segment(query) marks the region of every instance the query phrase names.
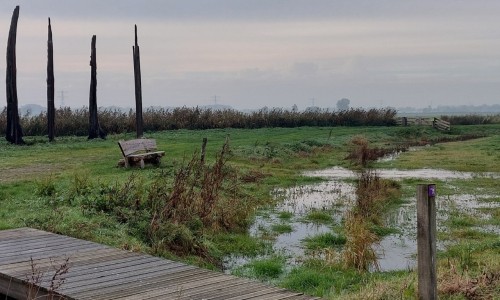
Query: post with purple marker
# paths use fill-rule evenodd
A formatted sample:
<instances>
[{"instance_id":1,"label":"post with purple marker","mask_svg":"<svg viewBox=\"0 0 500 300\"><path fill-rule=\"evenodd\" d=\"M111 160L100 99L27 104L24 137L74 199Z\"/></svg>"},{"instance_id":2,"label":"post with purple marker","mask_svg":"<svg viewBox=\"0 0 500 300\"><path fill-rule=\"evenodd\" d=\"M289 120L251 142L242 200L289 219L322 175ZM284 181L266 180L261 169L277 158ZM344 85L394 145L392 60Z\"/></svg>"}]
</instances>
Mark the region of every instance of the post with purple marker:
<instances>
[{"instance_id":1,"label":"post with purple marker","mask_svg":"<svg viewBox=\"0 0 500 300\"><path fill-rule=\"evenodd\" d=\"M419 184L417 187L417 242L418 276L418 299L426 300L437 299L436 261L436 205L435 201L436 193L436 184Z\"/></svg>"}]
</instances>

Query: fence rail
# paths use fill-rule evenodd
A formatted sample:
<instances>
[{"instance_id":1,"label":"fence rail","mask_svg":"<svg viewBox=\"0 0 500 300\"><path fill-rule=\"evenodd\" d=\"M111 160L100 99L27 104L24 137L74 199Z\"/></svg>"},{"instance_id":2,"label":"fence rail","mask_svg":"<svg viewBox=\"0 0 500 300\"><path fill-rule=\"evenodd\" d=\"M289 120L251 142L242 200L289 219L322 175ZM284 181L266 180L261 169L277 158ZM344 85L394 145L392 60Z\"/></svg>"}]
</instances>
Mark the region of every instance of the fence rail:
<instances>
[{"instance_id":1,"label":"fence rail","mask_svg":"<svg viewBox=\"0 0 500 300\"><path fill-rule=\"evenodd\" d=\"M400 118L396 118L396 124L400 126L432 126L432 127L442 131L449 131L451 127L450 128L450 123L441 119L437 118L412 117L398 117Z\"/></svg>"}]
</instances>

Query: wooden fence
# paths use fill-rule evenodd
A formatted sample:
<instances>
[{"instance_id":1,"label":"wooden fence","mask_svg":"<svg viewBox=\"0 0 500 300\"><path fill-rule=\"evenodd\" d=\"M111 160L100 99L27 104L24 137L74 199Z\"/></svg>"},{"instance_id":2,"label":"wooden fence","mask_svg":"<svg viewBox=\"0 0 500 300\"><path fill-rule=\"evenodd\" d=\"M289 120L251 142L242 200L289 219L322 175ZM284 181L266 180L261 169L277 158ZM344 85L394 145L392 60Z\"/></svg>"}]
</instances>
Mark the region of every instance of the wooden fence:
<instances>
[{"instance_id":1,"label":"wooden fence","mask_svg":"<svg viewBox=\"0 0 500 300\"><path fill-rule=\"evenodd\" d=\"M414 117L398 117L400 118L396 118L396 121L397 125L402 126L433 126L432 127L442 131L449 131L450 129L450 123L441 119L437 118Z\"/></svg>"}]
</instances>

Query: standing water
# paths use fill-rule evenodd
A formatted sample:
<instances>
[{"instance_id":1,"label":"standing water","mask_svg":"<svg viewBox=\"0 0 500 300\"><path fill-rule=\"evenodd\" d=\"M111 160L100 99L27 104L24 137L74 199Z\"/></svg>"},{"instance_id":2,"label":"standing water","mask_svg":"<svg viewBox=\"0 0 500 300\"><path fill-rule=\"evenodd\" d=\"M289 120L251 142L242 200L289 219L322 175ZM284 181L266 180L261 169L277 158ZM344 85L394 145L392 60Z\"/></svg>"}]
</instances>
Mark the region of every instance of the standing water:
<instances>
[{"instance_id":1,"label":"standing water","mask_svg":"<svg viewBox=\"0 0 500 300\"><path fill-rule=\"evenodd\" d=\"M291 226L292 231L288 233L275 233L272 240L274 252L282 254L287 259L288 265L294 265L303 261L308 254L303 245L303 240L323 233L332 232L341 225L342 218L346 212L352 208L355 202L355 187L352 180L357 178L356 172L340 167L335 167L330 169L303 173L307 176L322 177L328 180L318 184L275 190L273 195L277 200L281 200L277 206L258 216L250 229L250 234L255 237L269 236L273 231L273 225L286 223ZM386 217L386 227L397 229L397 232L384 236L375 248L378 256L378 264L381 271L401 270L415 267L416 241L416 210L415 199L406 199L405 204L390 212ZM386 169L374 170L379 177L398 180L407 178L430 179L471 179L479 176L495 178L500 178L498 173L474 173L429 169L408 170ZM473 195L452 195L437 202L437 216L438 230L447 217L447 213L452 207L466 211L486 206L491 207L499 207L499 202L485 202L480 200L494 196L485 195L481 196ZM306 217L312 211L328 212L331 216L331 222L317 224ZM224 264L227 270L246 263L251 259L239 257L230 257ZM500 228L491 228L490 231L499 232ZM283 219L283 215L291 217Z\"/></svg>"}]
</instances>

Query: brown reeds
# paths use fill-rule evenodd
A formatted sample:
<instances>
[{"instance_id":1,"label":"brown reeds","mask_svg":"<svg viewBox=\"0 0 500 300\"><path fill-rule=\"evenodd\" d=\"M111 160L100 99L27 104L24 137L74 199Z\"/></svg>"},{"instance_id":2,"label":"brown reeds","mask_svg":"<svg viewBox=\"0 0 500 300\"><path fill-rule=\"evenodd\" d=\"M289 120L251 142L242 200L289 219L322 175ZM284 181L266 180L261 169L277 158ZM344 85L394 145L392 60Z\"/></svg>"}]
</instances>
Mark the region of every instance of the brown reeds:
<instances>
[{"instance_id":1,"label":"brown reeds","mask_svg":"<svg viewBox=\"0 0 500 300\"><path fill-rule=\"evenodd\" d=\"M461 295L466 299L493 299L494 290L497 290L500 285L500 271L484 271L480 274L476 276L470 276L466 270L463 272L458 271L457 268L453 263L449 262L448 268L439 272L438 285L438 290L440 295L455 296Z\"/></svg>"},{"instance_id":2,"label":"brown reeds","mask_svg":"<svg viewBox=\"0 0 500 300\"><path fill-rule=\"evenodd\" d=\"M149 238L154 251L159 252L166 250L175 252L180 255L187 254L195 254L210 260L207 248L204 244L203 231L215 232L242 229L245 225L252 210L252 203L239 193L238 179L237 172L226 164L230 153L229 142L227 139L213 165L206 165L201 159L197 152L187 164L176 171L173 185L171 189L165 188L165 178L159 178L151 187L148 194L148 202L152 210L152 216L149 228Z\"/></svg>"},{"instance_id":3,"label":"brown reeds","mask_svg":"<svg viewBox=\"0 0 500 300\"><path fill-rule=\"evenodd\" d=\"M388 126L395 125L394 117L397 112L393 109L373 109L367 110L359 108L341 112L324 110L316 111L296 112L278 108L272 109L264 109L249 113L245 113L230 109L216 110L197 108L178 107L173 109L159 108L149 108L143 113L144 131L155 131L179 129L207 129L230 128L244 128L285 127L290 128L304 126ZM74 109L64 107L56 110L55 115L56 120L55 131L56 136L84 136L88 134L88 121L89 117L88 108ZM110 109L99 109L99 123L103 130L109 134L117 134L135 131L135 113L132 109L127 112ZM43 112L37 115L31 115L27 114L21 117L20 121L25 135L34 136L47 135L47 113ZM6 127L6 109L0 115L0 133L4 135Z\"/></svg>"},{"instance_id":4,"label":"brown reeds","mask_svg":"<svg viewBox=\"0 0 500 300\"><path fill-rule=\"evenodd\" d=\"M368 271L372 267L378 270L377 257L374 247L379 240L379 237L374 233L370 231L369 224L361 215L354 212L349 212L345 218L344 222L345 234L347 239L342 253L345 265L349 268L354 268L360 271Z\"/></svg>"},{"instance_id":5,"label":"brown reeds","mask_svg":"<svg viewBox=\"0 0 500 300\"><path fill-rule=\"evenodd\" d=\"M348 154L345 159L349 160L356 165L363 167L367 167L369 163L387 155L392 153L403 152L407 150L409 146L406 145L389 148L370 147L370 142L364 136L358 135L352 138L349 142L349 150Z\"/></svg>"},{"instance_id":6,"label":"brown reeds","mask_svg":"<svg viewBox=\"0 0 500 300\"><path fill-rule=\"evenodd\" d=\"M375 248L380 239L378 235L372 231L373 225L379 226L383 225L382 213L389 202L399 194L399 187L397 183L389 180L382 179L377 175L375 171L368 169L362 169L359 174L356 191L356 204L351 211L347 212L344 218L344 229L347 240L342 253L343 260L346 267L353 268L359 271L367 271L371 269L379 270ZM368 148L368 144L364 138L356 138L356 144L362 150L358 150L361 155Z\"/></svg>"}]
</instances>

